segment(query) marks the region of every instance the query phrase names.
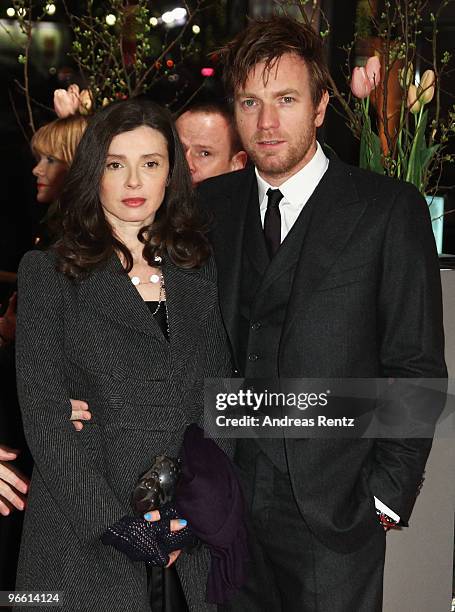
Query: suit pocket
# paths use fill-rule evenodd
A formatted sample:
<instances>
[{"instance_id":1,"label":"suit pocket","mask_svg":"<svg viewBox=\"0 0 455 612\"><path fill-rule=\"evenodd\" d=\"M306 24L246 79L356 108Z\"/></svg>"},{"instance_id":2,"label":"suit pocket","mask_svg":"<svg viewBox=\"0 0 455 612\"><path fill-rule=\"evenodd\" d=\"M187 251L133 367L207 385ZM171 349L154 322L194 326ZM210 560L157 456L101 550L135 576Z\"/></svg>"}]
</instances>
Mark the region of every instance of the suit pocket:
<instances>
[{"instance_id":1,"label":"suit pocket","mask_svg":"<svg viewBox=\"0 0 455 612\"><path fill-rule=\"evenodd\" d=\"M375 278L372 264L369 262L358 266L341 270L336 270L326 275L319 286L317 287L316 291L325 291L341 287L360 282L374 282Z\"/></svg>"}]
</instances>

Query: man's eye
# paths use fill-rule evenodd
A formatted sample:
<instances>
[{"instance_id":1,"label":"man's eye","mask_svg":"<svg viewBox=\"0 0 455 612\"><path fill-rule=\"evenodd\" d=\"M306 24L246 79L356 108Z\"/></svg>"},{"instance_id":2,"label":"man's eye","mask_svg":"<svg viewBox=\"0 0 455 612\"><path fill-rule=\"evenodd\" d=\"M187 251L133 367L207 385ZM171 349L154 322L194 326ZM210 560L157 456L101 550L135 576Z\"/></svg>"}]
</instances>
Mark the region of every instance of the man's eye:
<instances>
[{"instance_id":1,"label":"man's eye","mask_svg":"<svg viewBox=\"0 0 455 612\"><path fill-rule=\"evenodd\" d=\"M251 99L246 99L242 101L242 105L246 108L252 108L254 107L256 103L255 100Z\"/></svg>"},{"instance_id":2,"label":"man's eye","mask_svg":"<svg viewBox=\"0 0 455 612\"><path fill-rule=\"evenodd\" d=\"M205 151L201 151L199 155L202 157L206 157L210 156L210 152L203 150Z\"/></svg>"},{"instance_id":3,"label":"man's eye","mask_svg":"<svg viewBox=\"0 0 455 612\"><path fill-rule=\"evenodd\" d=\"M285 104L289 104L293 102L295 99L291 96L284 96L282 99Z\"/></svg>"}]
</instances>

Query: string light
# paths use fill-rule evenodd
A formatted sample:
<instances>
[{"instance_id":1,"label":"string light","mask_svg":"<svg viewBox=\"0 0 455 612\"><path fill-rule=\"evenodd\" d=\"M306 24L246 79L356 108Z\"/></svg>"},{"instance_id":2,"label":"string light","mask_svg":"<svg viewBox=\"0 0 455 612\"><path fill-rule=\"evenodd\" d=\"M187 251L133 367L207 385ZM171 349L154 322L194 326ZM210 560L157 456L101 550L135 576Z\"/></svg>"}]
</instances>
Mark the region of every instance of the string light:
<instances>
[{"instance_id":1,"label":"string light","mask_svg":"<svg viewBox=\"0 0 455 612\"><path fill-rule=\"evenodd\" d=\"M199 34L201 30L199 26L196 24L195 23L192 27L192 32L197 35L198 34Z\"/></svg>"},{"instance_id":2,"label":"string light","mask_svg":"<svg viewBox=\"0 0 455 612\"><path fill-rule=\"evenodd\" d=\"M105 19L107 25L111 26L115 25L116 21L116 19L115 15L111 14L108 14Z\"/></svg>"}]
</instances>

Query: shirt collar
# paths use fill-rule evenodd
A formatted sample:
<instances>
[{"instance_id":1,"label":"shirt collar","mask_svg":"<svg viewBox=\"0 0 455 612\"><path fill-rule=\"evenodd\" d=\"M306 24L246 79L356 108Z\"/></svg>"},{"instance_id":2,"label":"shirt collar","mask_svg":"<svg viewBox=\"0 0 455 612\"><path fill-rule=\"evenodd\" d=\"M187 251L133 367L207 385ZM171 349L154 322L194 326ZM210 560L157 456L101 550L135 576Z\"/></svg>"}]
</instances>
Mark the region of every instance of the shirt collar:
<instances>
[{"instance_id":1,"label":"shirt collar","mask_svg":"<svg viewBox=\"0 0 455 612\"><path fill-rule=\"evenodd\" d=\"M329 161L318 141L316 152L310 161L299 171L284 182L279 188L283 196L283 205L289 204L293 206L303 207L306 203L318 184L328 167ZM269 188L274 189L278 188L267 183L259 174L256 167L255 170L258 186L258 190L260 209L267 208L267 192Z\"/></svg>"}]
</instances>

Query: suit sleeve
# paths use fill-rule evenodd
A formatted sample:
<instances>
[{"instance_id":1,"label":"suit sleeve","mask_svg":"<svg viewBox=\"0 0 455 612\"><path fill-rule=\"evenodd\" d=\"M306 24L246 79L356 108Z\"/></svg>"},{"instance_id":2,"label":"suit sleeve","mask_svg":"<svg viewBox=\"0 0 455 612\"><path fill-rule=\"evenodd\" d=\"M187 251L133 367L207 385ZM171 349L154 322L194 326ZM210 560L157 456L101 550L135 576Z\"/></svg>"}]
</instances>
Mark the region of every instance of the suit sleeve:
<instances>
[{"instance_id":1,"label":"suit sleeve","mask_svg":"<svg viewBox=\"0 0 455 612\"><path fill-rule=\"evenodd\" d=\"M36 251L26 254L21 263L18 276L18 302L16 350L18 394L22 412L25 434L35 462L35 467L49 492L72 525L75 533L84 544L102 535L107 526L117 521L125 512L106 480L95 468L77 437L77 433L70 421L71 407L65 381L64 330L64 303L60 284L61 278L50 255Z\"/></svg>"},{"instance_id":2,"label":"suit sleeve","mask_svg":"<svg viewBox=\"0 0 455 612\"><path fill-rule=\"evenodd\" d=\"M391 212L383 247L383 267L378 299L379 345L382 376L400 378L446 378L447 374L444 358L444 342L440 272L427 204L415 188L406 184L396 198ZM378 439L375 444L375 457L370 483L373 494L401 517L401 524L406 525L414 504L432 442L425 438ZM434 422L443 406L436 403L425 406L425 410L434 411Z\"/></svg>"}]
</instances>

